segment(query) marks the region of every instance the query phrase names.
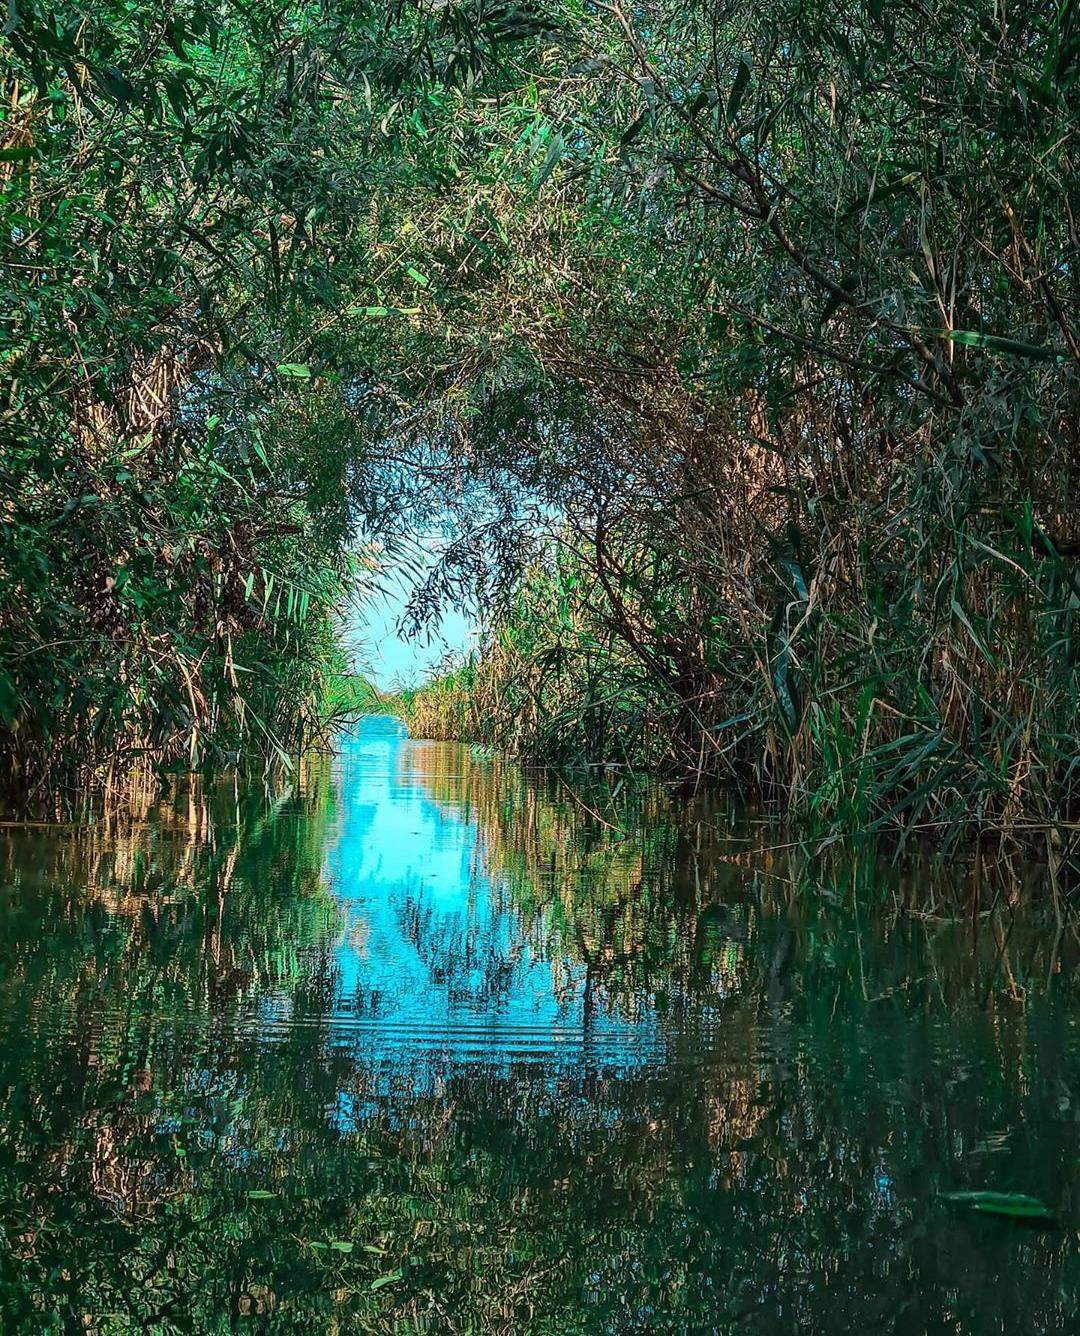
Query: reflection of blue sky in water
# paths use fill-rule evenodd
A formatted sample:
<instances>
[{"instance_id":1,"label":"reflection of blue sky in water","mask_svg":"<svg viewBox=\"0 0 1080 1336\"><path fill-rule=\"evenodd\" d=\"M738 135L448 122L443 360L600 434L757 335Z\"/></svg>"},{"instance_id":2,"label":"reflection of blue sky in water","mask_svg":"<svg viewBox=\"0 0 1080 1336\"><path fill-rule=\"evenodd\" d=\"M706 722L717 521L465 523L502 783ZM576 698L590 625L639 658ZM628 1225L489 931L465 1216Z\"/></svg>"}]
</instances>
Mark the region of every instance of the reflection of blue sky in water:
<instances>
[{"instance_id":1,"label":"reflection of blue sky in water","mask_svg":"<svg viewBox=\"0 0 1080 1336\"><path fill-rule=\"evenodd\" d=\"M555 1051L636 1039L644 1055L653 1031L594 1015L586 1029L583 1019L584 966L559 967L560 997L550 965L531 949L518 915L500 908L498 890L488 878L476 822L434 801L422 782L425 752L437 744L413 743L402 737L392 720L368 720L343 746L339 764L340 825L326 860L326 878L345 922L336 955L339 983L335 1022L364 1031L377 1049L419 1046L469 1058ZM624 1051L615 1060L634 1059Z\"/></svg>"}]
</instances>

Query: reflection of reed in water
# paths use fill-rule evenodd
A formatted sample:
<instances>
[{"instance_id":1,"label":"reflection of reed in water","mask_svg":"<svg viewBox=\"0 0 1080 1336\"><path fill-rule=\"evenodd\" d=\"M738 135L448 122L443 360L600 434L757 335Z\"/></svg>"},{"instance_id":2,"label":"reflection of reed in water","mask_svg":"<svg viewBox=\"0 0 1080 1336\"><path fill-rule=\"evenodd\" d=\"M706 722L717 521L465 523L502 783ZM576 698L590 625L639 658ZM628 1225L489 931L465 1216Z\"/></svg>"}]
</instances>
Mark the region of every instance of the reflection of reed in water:
<instances>
[{"instance_id":1,"label":"reflection of reed in water","mask_svg":"<svg viewBox=\"0 0 1080 1336\"><path fill-rule=\"evenodd\" d=\"M225 1016L241 1017L263 997L308 987L319 972L315 959L329 954L335 928L335 910L321 879L324 845L335 808L329 765L318 759L304 764L291 786L188 783L175 794L81 829L7 828L0 841L0 939L19 944L0 969L0 1009L23 1020L27 1044L49 1049L60 1026L77 1046L81 1083L113 1088L110 1120L92 1127L88 1164L93 1191L127 1217L145 1214L182 1189L186 1178L172 1156L166 1173L144 1105L157 1079L157 1057L148 1036L159 1024L184 1023L187 1045L197 1046ZM84 1134L80 1120L53 1162L58 1181L68 1175Z\"/></svg>"},{"instance_id":2,"label":"reflection of reed in water","mask_svg":"<svg viewBox=\"0 0 1080 1336\"><path fill-rule=\"evenodd\" d=\"M447 812L468 813L483 833L485 865L525 935L569 981L591 977L596 1006L663 1011L673 1037L663 1062L616 1067L595 1052L558 1067L542 1057L446 1062L435 1052L393 1061L326 1028L325 948L338 932L320 883L333 797L316 784L298 793L232 799L177 827L60 851L4 841L0 933L4 954L0 1055L0 1303L29 1329L228 1331L234 1317L269 1310L295 1330L847 1330L940 1328L963 1300L967 1329L992 1328L1004 1302L1037 1329L1064 1330L1080 1296L1069 1232L1028 1234L1009 1247L943 1222L937 1189L994 1162L976 1158L1002 1130L1026 1129L1004 1143L1018 1181L1075 1160L1070 1111L1045 1114L1048 1089L1061 1102L1078 1080L1068 1026L1025 1015L1010 997L990 930L913 920L875 863L771 849L778 837L720 826L719 813L646 796L623 808L586 794L593 816L559 786L449 750L409 749L406 761ZM281 993L309 1020L267 1036L231 1023ZM1018 923L1005 949L1018 987L1047 964ZM219 962L241 972L231 989L218 978Z\"/></svg>"},{"instance_id":3,"label":"reflection of reed in water","mask_svg":"<svg viewBox=\"0 0 1080 1336\"><path fill-rule=\"evenodd\" d=\"M1061 921L1056 874L1047 866L1000 851L992 858L983 851L941 865L930 849L832 843L822 850L706 794L685 802L658 786L619 791L599 785L577 792L561 780L455 744L422 744L404 748L402 763L442 807L478 824L487 874L521 922L532 949L549 962L556 989L572 994L583 967L592 1003L639 1015L642 1008L671 1010L748 991L775 1006L794 968L821 970L830 1000L840 990L857 990L863 1000L897 992L931 995L935 1005L980 993L1020 1002L1029 986L1044 986L1047 978L1071 979L1080 936Z\"/></svg>"},{"instance_id":4,"label":"reflection of reed in water","mask_svg":"<svg viewBox=\"0 0 1080 1336\"><path fill-rule=\"evenodd\" d=\"M723 885L724 864L719 863L704 877L673 806L659 790L645 790L618 808L603 794L577 795L560 782L456 746L426 745L406 748L403 763L440 806L478 825L485 870L506 907L514 912L532 953L548 963L556 996L567 1001L580 993L586 1020L599 1009L634 1020L661 1010L676 1014L708 989L718 997L736 995L743 983L746 944L753 932L754 915L735 884Z\"/></svg>"}]
</instances>

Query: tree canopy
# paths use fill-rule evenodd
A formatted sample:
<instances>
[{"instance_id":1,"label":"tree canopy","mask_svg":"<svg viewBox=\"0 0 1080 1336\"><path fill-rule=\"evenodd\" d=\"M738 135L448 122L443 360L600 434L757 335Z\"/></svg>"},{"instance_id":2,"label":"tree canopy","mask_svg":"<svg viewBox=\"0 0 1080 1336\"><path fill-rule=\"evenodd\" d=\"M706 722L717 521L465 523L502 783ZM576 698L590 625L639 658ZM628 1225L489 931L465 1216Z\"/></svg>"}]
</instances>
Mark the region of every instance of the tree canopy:
<instances>
[{"instance_id":1,"label":"tree canopy","mask_svg":"<svg viewBox=\"0 0 1080 1336\"><path fill-rule=\"evenodd\" d=\"M446 557L414 602L417 619L446 597L479 596L489 638L453 717L521 755L564 764L620 761L775 790L828 819L875 824L1020 822L1068 812L1075 803L1078 330L1076 107L1080 27L1075 1L1007 11L984 0L855 4L545 3L50 5L18 2L8 24L2 143L5 368L0 708L15 781L50 791L89 763L101 774L136 755L181 764L294 748L321 725L327 674L342 671L333 612L359 577L355 534L392 541L438 521L451 533Z\"/></svg>"}]
</instances>

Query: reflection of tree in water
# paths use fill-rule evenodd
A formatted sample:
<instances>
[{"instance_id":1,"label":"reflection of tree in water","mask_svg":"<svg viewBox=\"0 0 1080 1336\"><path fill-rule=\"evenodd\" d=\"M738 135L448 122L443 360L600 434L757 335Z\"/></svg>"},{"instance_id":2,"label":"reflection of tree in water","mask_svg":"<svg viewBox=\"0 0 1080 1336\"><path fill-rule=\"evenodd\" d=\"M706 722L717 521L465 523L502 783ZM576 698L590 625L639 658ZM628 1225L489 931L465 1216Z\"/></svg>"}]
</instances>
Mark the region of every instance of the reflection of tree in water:
<instances>
[{"instance_id":1,"label":"reflection of tree in water","mask_svg":"<svg viewBox=\"0 0 1080 1336\"><path fill-rule=\"evenodd\" d=\"M14 1005L27 1006L44 990L88 1003L116 997L113 973L124 974L126 1002L151 1007L179 1000L187 1009L242 1002L266 990L312 978L310 951L326 951L334 909L320 878L326 830L334 809L327 765L317 760L306 764L295 785L276 793L224 784L159 807L153 817L116 830L96 826L70 840L18 832L0 848L6 912L0 930L30 935L34 919L49 926L40 949L0 980ZM78 985L69 971L83 968Z\"/></svg>"},{"instance_id":2,"label":"reflection of tree in water","mask_svg":"<svg viewBox=\"0 0 1080 1336\"><path fill-rule=\"evenodd\" d=\"M295 787L276 794L225 785L188 794L115 828L102 824L69 839L18 831L0 849L3 889L0 904L0 1001L7 1019L8 1042L1 1061L16 1071L51 1072L49 1081L13 1084L7 1114L31 1145L39 1135L51 1148L43 1163L42 1203L67 1190L81 1171L91 1193L125 1219L145 1219L185 1188L184 1162L171 1154L163 1157L156 1088L163 1062L196 1062L222 1019L240 1017L261 997L307 990L324 975L335 911L320 878L326 822L334 810L326 769L316 763L305 766Z\"/></svg>"},{"instance_id":3,"label":"reflection of tree in water","mask_svg":"<svg viewBox=\"0 0 1080 1336\"><path fill-rule=\"evenodd\" d=\"M798 999L813 1000L810 975L820 974L840 988L868 997L901 991L936 1006L979 993L1017 998L1050 977L1069 987L1079 934L1055 931L1048 874L1042 865L1008 857L953 859L945 869L927 852L910 851L897 863L890 852L834 846L825 852L795 842L774 824L735 818L707 796L685 803L654 787L630 792L618 804L589 792L577 796L564 783L452 747L425 746L410 755L412 773L442 806L478 823L487 873L519 919L530 946L558 972L567 962L586 966L608 1006L698 1010L704 996L721 1000L746 989L766 1003L791 1000L793 975ZM1019 923L1010 911L1022 903L1042 907ZM971 908L971 884L978 876L981 901Z\"/></svg>"},{"instance_id":4,"label":"reflection of tree in water","mask_svg":"<svg viewBox=\"0 0 1080 1336\"><path fill-rule=\"evenodd\" d=\"M426 967L432 983L444 991L451 1004L467 1004L474 1007L494 1006L509 996L523 960L524 944L519 940L508 940L507 931L510 926L503 914L479 919L472 915L464 917L439 913L420 889L405 898L399 908L398 915L403 937L411 944Z\"/></svg>"},{"instance_id":5,"label":"reflection of tree in water","mask_svg":"<svg viewBox=\"0 0 1080 1336\"><path fill-rule=\"evenodd\" d=\"M373 1052L366 1030L328 1027L338 922L321 880L333 798L319 774L283 800L210 794L200 820L65 841L6 839L0 900L0 1316L5 1330L221 1331L260 1313L278 1330L684 1331L1067 1330L1079 1296L1073 1245L1078 1060L1066 1015L1049 1000L1021 1009L1012 997L1057 960L1046 937L1016 923L1003 952L991 925L913 922L870 864L813 863L797 851L752 854L711 834L706 811L686 826L656 797L626 818L627 839L596 821L562 791L479 765L464 772L454 779L425 761L432 795L479 823L488 867L522 943L576 983L590 972L597 1005L627 1016L652 1007L669 1033L666 1059L626 1065L601 1049L558 1064L547 1054L489 1062ZM1027 1189L1051 1202L1067 1229L1043 1234L957 1216L935 1193L993 1182ZM438 925L418 897L404 915L428 962L464 962L498 996L498 938Z\"/></svg>"},{"instance_id":6,"label":"reflection of tree in water","mask_svg":"<svg viewBox=\"0 0 1080 1336\"><path fill-rule=\"evenodd\" d=\"M681 998L699 995L706 975L711 986L725 993L738 989L744 943L754 920L740 893L737 904L709 903L710 886L693 886L672 808L647 795L627 837L596 819L558 782L528 781L518 769L493 762L472 762L457 750L426 747L413 753L416 778L425 784L437 802L479 825L486 872L534 956L549 963L556 995L567 1000L580 992L587 1019L598 1008L634 1018L660 1007L679 1008ZM699 935L687 930L699 906L706 909ZM717 895L733 888L716 887Z\"/></svg>"}]
</instances>

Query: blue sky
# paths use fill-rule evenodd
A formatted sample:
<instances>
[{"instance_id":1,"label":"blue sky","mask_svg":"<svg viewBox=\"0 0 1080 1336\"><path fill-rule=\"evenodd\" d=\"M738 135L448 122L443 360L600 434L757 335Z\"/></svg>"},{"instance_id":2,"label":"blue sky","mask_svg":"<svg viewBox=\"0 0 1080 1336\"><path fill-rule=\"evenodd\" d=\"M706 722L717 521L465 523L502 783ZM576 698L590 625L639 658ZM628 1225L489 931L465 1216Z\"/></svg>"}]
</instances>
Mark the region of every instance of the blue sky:
<instances>
[{"instance_id":1,"label":"blue sky","mask_svg":"<svg viewBox=\"0 0 1080 1336\"><path fill-rule=\"evenodd\" d=\"M426 628L419 637L410 639L399 635L397 630L416 579L389 572L381 577L382 591L363 601L359 609L350 614L348 638L356 669L371 677L379 688L388 689L397 685L414 685L449 654L461 654L471 649L475 630L475 618L469 609L448 607L439 623Z\"/></svg>"}]
</instances>

